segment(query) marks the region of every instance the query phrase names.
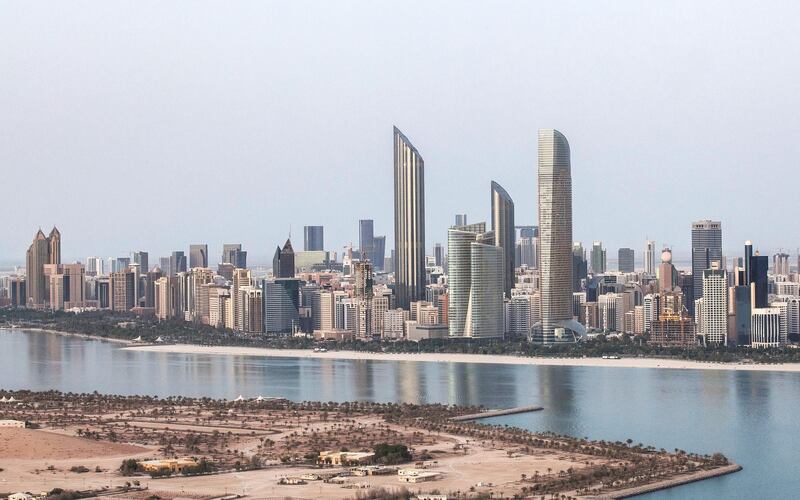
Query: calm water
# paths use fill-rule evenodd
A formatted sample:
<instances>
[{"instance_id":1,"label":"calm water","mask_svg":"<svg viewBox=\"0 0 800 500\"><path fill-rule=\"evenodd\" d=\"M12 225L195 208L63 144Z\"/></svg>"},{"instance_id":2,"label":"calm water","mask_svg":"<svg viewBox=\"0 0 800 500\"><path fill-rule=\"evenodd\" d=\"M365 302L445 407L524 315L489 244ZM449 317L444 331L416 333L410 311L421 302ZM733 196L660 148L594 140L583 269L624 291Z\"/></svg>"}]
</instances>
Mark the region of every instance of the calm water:
<instances>
[{"instance_id":1,"label":"calm water","mask_svg":"<svg viewBox=\"0 0 800 500\"><path fill-rule=\"evenodd\" d=\"M687 370L525 366L478 364L296 359L153 353L124 351L116 344L34 332L0 330L0 388L131 394L206 396L225 398L265 396L281 396L294 400L360 400L480 404L495 408L539 403L545 411L492 419L498 423L606 440L631 440L671 450L677 448L704 453L720 451L744 467L741 473L649 495L653 498L800 498L800 374Z\"/></svg>"}]
</instances>

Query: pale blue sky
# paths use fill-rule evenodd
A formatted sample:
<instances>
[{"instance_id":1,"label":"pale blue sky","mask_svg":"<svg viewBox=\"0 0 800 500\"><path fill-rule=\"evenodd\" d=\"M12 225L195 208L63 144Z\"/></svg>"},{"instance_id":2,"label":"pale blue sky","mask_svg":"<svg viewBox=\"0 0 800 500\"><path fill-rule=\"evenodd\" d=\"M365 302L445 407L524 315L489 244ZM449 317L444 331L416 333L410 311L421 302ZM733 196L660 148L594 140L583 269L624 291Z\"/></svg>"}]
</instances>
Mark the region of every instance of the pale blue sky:
<instances>
[{"instance_id":1,"label":"pale blue sky","mask_svg":"<svg viewBox=\"0 0 800 500\"><path fill-rule=\"evenodd\" d=\"M615 257L618 246L633 246L640 261L644 237L672 244L678 257L688 252L690 221L702 218L722 219L726 254L738 253L745 238L764 249L800 247L799 159L800 9L799 2L647 2L643 1L523 2L0 2L0 158L4 212L0 242L0 262L20 261L37 227L62 229L64 258L124 255L135 248L150 251L151 259L196 242L207 242L214 262L223 242L241 242L254 258L269 256L292 228L295 248L302 248L302 225L324 224L327 248L338 250L349 240L357 244L357 219L374 217L376 234L387 234L387 250L392 244L392 124L401 128L426 158L427 247L444 240L455 212L467 212L470 221L489 220L489 181L501 183L515 200L518 224L536 223L536 129L555 127L568 137L572 150L574 237L588 245L601 238Z\"/></svg>"}]
</instances>

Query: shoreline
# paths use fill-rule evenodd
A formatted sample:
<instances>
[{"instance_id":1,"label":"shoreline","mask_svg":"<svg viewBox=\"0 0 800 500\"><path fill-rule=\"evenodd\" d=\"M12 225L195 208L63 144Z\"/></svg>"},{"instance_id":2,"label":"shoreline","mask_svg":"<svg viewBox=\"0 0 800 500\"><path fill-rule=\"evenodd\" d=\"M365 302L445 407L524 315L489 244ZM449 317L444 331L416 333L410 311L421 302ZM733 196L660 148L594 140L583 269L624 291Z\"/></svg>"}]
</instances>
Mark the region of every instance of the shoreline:
<instances>
[{"instance_id":1,"label":"shoreline","mask_svg":"<svg viewBox=\"0 0 800 500\"><path fill-rule=\"evenodd\" d=\"M343 360L356 360L363 361L372 360L451 363L473 363L544 366L571 366L633 368L651 368L693 370L751 371L788 372L800 373L800 363L764 364L726 363L718 363L673 359L643 358L627 358L613 359L589 358L522 357L507 355L441 353L383 353L352 351L338 351L316 352L300 349L284 349L238 346L208 346L188 344L168 344L164 345L128 345L123 349L144 352L184 354L201 354L231 356L254 356L284 358Z\"/></svg>"},{"instance_id":2,"label":"shoreline","mask_svg":"<svg viewBox=\"0 0 800 500\"><path fill-rule=\"evenodd\" d=\"M86 334L50 329L35 327L21 327L19 328L2 328L2 330L7 330L11 332L18 331L30 331L53 334L64 336L81 338L87 340L93 340L104 341L127 345L135 344L129 340L110 337L102 337L102 336Z\"/></svg>"}]
</instances>

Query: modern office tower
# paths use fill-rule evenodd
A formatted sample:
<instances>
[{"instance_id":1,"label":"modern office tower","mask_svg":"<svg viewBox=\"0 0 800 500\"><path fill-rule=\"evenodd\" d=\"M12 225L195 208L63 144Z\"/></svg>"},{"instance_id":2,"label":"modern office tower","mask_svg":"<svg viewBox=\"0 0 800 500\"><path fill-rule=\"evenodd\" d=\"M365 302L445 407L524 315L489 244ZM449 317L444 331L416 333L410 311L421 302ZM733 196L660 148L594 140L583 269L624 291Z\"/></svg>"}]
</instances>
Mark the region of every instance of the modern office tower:
<instances>
[{"instance_id":1,"label":"modern office tower","mask_svg":"<svg viewBox=\"0 0 800 500\"><path fill-rule=\"evenodd\" d=\"M752 314L751 293L749 286L739 285L731 288L733 295L733 299L734 327L737 345L741 346L749 344L751 333L751 318Z\"/></svg>"},{"instance_id":2,"label":"modern office tower","mask_svg":"<svg viewBox=\"0 0 800 500\"><path fill-rule=\"evenodd\" d=\"M187 271L187 264L186 257L183 251L173 251L170 258L170 275L176 275L179 273Z\"/></svg>"},{"instance_id":3,"label":"modern office tower","mask_svg":"<svg viewBox=\"0 0 800 500\"><path fill-rule=\"evenodd\" d=\"M26 291L27 295L26 306L43 309L49 299L48 282L45 276L44 265L57 265L61 263L61 238L59 230L54 226L48 237L39 229L26 253Z\"/></svg>"},{"instance_id":4,"label":"modern office tower","mask_svg":"<svg viewBox=\"0 0 800 500\"><path fill-rule=\"evenodd\" d=\"M371 259L373 263L373 266L376 271L384 271L385 249L385 236L376 236L373 240L373 255Z\"/></svg>"},{"instance_id":5,"label":"modern office tower","mask_svg":"<svg viewBox=\"0 0 800 500\"><path fill-rule=\"evenodd\" d=\"M780 316L780 310L775 308L756 308L752 310L751 325L751 347L758 348L779 347L785 344L785 339L781 339Z\"/></svg>"},{"instance_id":6,"label":"modern office tower","mask_svg":"<svg viewBox=\"0 0 800 500\"><path fill-rule=\"evenodd\" d=\"M148 252L141 251L137 251L133 253L133 263L137 264L141 273L145 273L150 270L149 265L149 256Z\"/></svg>"},{"instance_id":7,"label":"modern office tower","mask_svg":"<svg viewBox=\"0 0 800 500\"><path fill-rule=\"evenodd\" d=\"M264 328L266 333L292 333L295 326L299 326L300 288L300 280L292 278L281 278L273 280L262 280L261 287L263 291Z\"/></svg>"},{"instance_id":8,"label":"modern office tower","mask_svg":"<svg viewBox=\"0 0 800 500\"><path fill-rule=\"evenodd\" d=\"M159 270L144 272L143 278L144 282L143 285L144 307L149 308L154 308L156 299L154 286L156 281L165 275Z\"/></svg>"},{"instance_id":9,"label":"modern office tower","mask_svg":"<svg viewBox=\"0 0 800 500\"><path fill-rule=\"evenodd\" d=\"M648 239L645 243L644 260L644 273L650 276L654 276L656 272L656 261L655 246L656 242Z\"/></svg>"},{"instance_id":10,"label":"modern office tower","mask_svg":"<svg viewBox=\"0 0 800 500\"><path fill-rule=\"evenodd\" d=\"M444 254L444 246L440 243L434 243L434 261L436 266L443 266L445 261Z\"/></svg>"},{"instance_id":11,"label":"modern office tower","mask_svg":"<svg viewBox=\"0 0 800 500\"><path fill-rule=\"evenodd\" d=\"M117 311L129 311L136 306L135 295L135 273L127 269L111 273L110 278L110 305L112 310Z\"/></svg>"},{"instance_id":12,"label":"modern office tower","mask_svg":"<svg viewBox=\"0 0 800 500\"><path fill-rule=\"evenodd\" d=\"M131 257L120 257L113 259L112 268L112 272L117 272L126 270L130 267L131 263Z\"/></svg>"},{"instance_id":13,"label":"modern office tower","mask_svg":"<svg viewBox=\"0 0 800 500\"><path fill-rule=\"evenodd\" d=\"M163 276L171 276L172 274L170 266L171 264L171 257L160 257L159 260L159 268L161 271Z\"/></svg>"},{"instance_id":14,"label":"modern office tower","mask_svg":"<svg viewBox=\"0 0 800 500\"><path fill-rule=\"evenodd\" d=\"M241 244L223 244L223 252L221 258L221 263L227 263L231 264L236 268L243 269L247 267L247 252L241 249Z\"/></svg>"},{"instance_id":15,"label":"modern office tower","mask_svg":"<svg viewBox=\"0 0 800 500\"><path fill-rule=\"evenodd\" d=\"M455 224L453 224L457 227L460 227L468 225L467 220L467 214L456 214L455 217Z\"/></svg>"},{"instance_id":16,"label":"modern office tower","mask_svg":"<svg viewBox=\"0 0 800 500\"><path fill-rule=\"evenodd\" d=\"M370 219L366 220L359 220L359 253L358 257L361 259L367 259L373 262L374 254L374 221Z\"/></svg>"},{"instance_id":17,"label":"modern office tower","mask_svg":"<svg viewBox=\"0 0 800 500\"><path fill-rule=\"evenodd\" d=\"M538 237L538 226L516 226L516 229L519 229L521 238L534 238Z\"/></svg>"},{"instance_id":18,"label":"modern office tower","mask_svg":"<svg viewBox=\"0 0 800 500\"><path fill-rule=\"evenodd\" d=\"M208 244L191 244L189 252L189 269L198 268L208 268L209 264L208 259Z\"/></svg>"},{"instance_id":19,"label":"modern office tower","mask_svg":"<svg viewBox=\"0 0 800 500\"><path fill-rule=\"evenodd\" d=\"M516 231L514 221L514 203L506 190L497 183L492 180L491 189L492 231L495 238L495 245L503 249L504 263L504 291L506 296L510 298L512 289L515 283L515 248Z\"/></svg>"},{"instance_id":20,"label":"modern office tower","mask_svg":"<svg viewBox=\"0 0 800 500\"><path fill-rule=\"evenodd\" d=\"M515 264L519 266L526 266L532 269L538 269L539 251L539 240L538 235L534 237L522 236L516 242Z\"/></svg>"},{"instance_id":21,"label":"modern office tower","mask_svg":"<svg viewBox=\"0 0 800 500\"><path fill-rule=\"evenodd\" d=\"M469 303L470 291L472 284L471 273L472 269L471 262L471 244L476 241L480 234L484 234L487 226L483 222L470 225L453 227L448 230L448 305L449 337L460 337L465 335Z\"/></svg>"},{"instance_id":22,"label":"modern office tower","mask_svg":"<svg viewBox=\"0 0 800 500\"><path fill-rule=\"evenodd\" d=\"M677 285L677 273L672 261L672 253L669 248L665 248L661 254L661 262L658 269L659 292L671 292Z\"/></svg>"},{"instance_id":23,"label":"modern office tower","mask_svg":"<svg viewBox=\"0 0 800 500\"><path fill-rule=\"evenodd\" d=\"M68 309L85 306L86 298L85 294L86 290L85 268L83 264L77 263L71 264L63 264L61 267L61 278L63 303L61 308ZM57 308L50 306L54 309Z\"/></svg>"},{"instance_id":24,"label":"modern office tower","mask_svg":"<svg viewBox=\"0 0 800 500\"><path fill-rule=\"evenodd\" d=\"M634 267L635 257L634 250L630 248L620 248L618 251L618 271L625 273L630 273L634 272Z\"/></svg>"},{"instance_id":25,"label":"modern office tower","mask_svg":"<svg viewBox=\"0 0 800 500\"><path fill-rule=\"evenodd\" d=\"M532 295L514 295L507 304L508 308L508 326L507 330L511 338L526 338L530 336L530 332L533 325L531 310Z\"/></svg>"},{"instance_id":26,"label":"modern office tower","mask_svg":"<svg viewBox=\"0 0 800 500\"><path fill-rule=\"evenodd\" d=\"M186 300L188 307L189 317L193 321L200 323L208 324L209 319L208 300L209 296L208 285L213 283L215 272L209 268L197 267L190 269L187 274L188 284L188 296Z\"/></svg>"},{"instance_id":27,"label":"modern office tower","mask_svg":"<svg viewBox=\"0 0 800 500\"><path fill-rule=\"evenodd\" d=\"M386 295L379 295L372 298L372 331L373 335L384 337L384 328L385 315L390 307L390 298Z\"/></svg>"},{"instance_id":28,"label":"modern office tower","mask_svg":"<svg viewBox=\"0 0 800 500\"><path fill-rule=\"evenodd\" d=\"M536 331L535 340L544 343L553 343L569 331L573 334L581 334L585 331L582 325L574 321L572 311L572 206L570 154L568 141L564 135L553 129L539 130L538 173L538 205L540 252L541 298L541 324Z\"/></svg>"},{"instance_id":29,"label":"modern office tower","mask_svg":"<svg viewBox=\"0 0 800 500\"><path fill-rule=\"evenodd\" d=\"M783 275L788 276L790 273L789 254L781 252L773 255L773 274L778 275Z\"/></svg>"},{"instance_id":30,"label":"modern office tower","mask_svg":"<svg viewBox=\"0 0 800 500\"><path fill-rule=\"evenodd\" d=\"M788 303L784 301L774 301L770 304L769 308L775 309L779 311L779 341L783 346L786 342L788 337L789 325L789 312Z\"/></svg>"},{"instance_id":31,"label":"modern office tower","mask_svg":"<svg viewBox=\"0 0 800 500\"><path fill-rule=\"evenodd\" d=\"M244 312L241 298L240 289L250 286L252 282L251 273L249 269L236 268L233 274L231 294L233 305L233 317L234 325L233 329L237 331L242 331L244 319L243 316Z\"/></svg>"},{"instance_id":32,"label":"modern office tower","mask_svg":"<svg viewBox=\"0 0 800 500\"><path fill-rule=\"evenodd\" d=\"M293 247L292 247L290 239L287 239L282 249L277 246L273 259L273 276L276 278L293 278L295 275L295 263Z\"/></svg>"},{"instance_id":33,"label":"modern office tower","mask_svg":"<svg viewBox=\"0 0 800 500\"><path fill-rule=\"evenodd\" d=\"M751 289L751 304L753 308L764 308L768 307L768 298L769 288L768 272L769 260L767 256L762 256L757 253L749 258L749 282Z\"/></svg>"},{"instance_id":34,"label":"modern office tower","mask_svg":"<svg viewBox=\"0 0 800 500\"><path fill-rule=\"evenodd\" d=\"M624 330L624 318L626 311L624 298L623 294L617 293L606 293L598 297L598 304L600 320L600 328L607 332L620 332Z\"/></svg>"},{"instance_id":35,"label":"modern office tower","mask_svg":"<svg viewBox=\"0 0 800 500\"><path fill-rule=\"evenodd\" d=\"M722 236L721 221L702 220L693 223L691 231L692 263L693 289L693 297L695 301L703 297L703 271L710 268L713 261L722 262ZM690 313L695 314L691 303L689 303L690 309Z\"/></svg>"},{"instance_id":36,"label":"modern office tower","mask_svg":"<svg viewBox=\"0 0 800 500\"><path fill-rule=\"evenodd\" d=\"M392 258L395 276L396 306L407 309L412 301L420 300L424 295L426 283L425 250L424 161L417 150L398 128L394 126L394 209L395 253Z\"/></svg>"},{"instance_id":37,"label":"modern office tower","mask_svg":"<svg viewBox=\"0 0 800 500\"><path fill-rule=\"evenodd\" d=\"M660 294L648 294L643 297L644 319L644 333L650 333L652 325L654 321L658 320L660 312Z\"/></svg>"},{"instance_id":38,"label":"modern office tower","mask_svg":"<svg viewBox=\"0 0 800 500\"><path fill-rule=\"evenodd\" d=\"M100 276L104 275L104 260L100 257L95 256L91 256L86 258L86 276Z\"/></svg>"},{"instance_id":39,"label":"modern office tower","mask_svg":"<svg viewBox=\"0 0 800 500\"><path fill-rule=\"evenodd\" d=\"M304 251L324 251L324 230L323 226L304 226Z\"/></svg>"},{"instance_id":40,"label":"modern office tower","mask_svg":"<svg viewBox=\"0 0 800 500\"><path fill-rule=\"evenodd\" d=\"M156 317L161 320L176 318L183 318L181 302L180 281L176 276L163 276L154 282L154 291L155 299L154 304Z\"/></svg>"},{"instance_id":41,"label":"modern office tower","mask_svg":"<svg viewBox=\"0 0 800 500\"><path fill-rule=\"evenodd\" d=\"M702 307L700 312L699 331L705 345L727 345L727 323L728 315L727 282L726 270L720 268L717 262L713 262L711 268L702 271L702 297L695 300L696 305L699 301Z\"/></svg>"},{"instance_id":42,"label":"modern office tower","mask_svg":"<svg viewBox=\"0 0 800 500\"><path fill-rule=\"evenodd\" d=\"M594 241L590 253L590 260L591 272L596 275L605 273L607 269L607 262L606 251L603 247L601 241Z\"/></svg>"},{"instance_id":43,"label":"modern office tower","mask_svg":"<svg viewBox=\"0 0 800 500\"><path fill-rule=\"evenodd\" d=\"M580 242L574 242L572 248L572 278L573 282L572 287L573 292L580 292L583 288L583 281L587 279L588 275L588 267L585 250Z\"/></svg>"},{"instance_id":44,"label":"modern office tower","mask_svg":"<svg viewBox=\"0 0 800 500\"><path fill-rule=\"evenodd\" d=\"M477 241L470 244L471 282L467 315L464 336L479 338L504 337L504 318L503 309L504 281L503 277L504 261L504 252L502 248L495 245L492 233L488 233L479 236Z\"/></svg>"}]
</instances>

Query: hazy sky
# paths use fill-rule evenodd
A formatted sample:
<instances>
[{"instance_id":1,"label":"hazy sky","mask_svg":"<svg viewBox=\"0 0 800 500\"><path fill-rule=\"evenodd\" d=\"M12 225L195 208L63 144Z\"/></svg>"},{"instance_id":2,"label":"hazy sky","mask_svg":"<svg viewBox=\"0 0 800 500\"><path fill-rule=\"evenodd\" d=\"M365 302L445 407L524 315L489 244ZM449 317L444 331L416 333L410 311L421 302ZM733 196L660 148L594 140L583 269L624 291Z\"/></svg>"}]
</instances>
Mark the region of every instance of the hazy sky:
<instances>
[{"instance_id":1,"label":"hazy sky","mask_svg":"<svg viewBox=\"0 0 800 500\"><path fill-rule=\"evenodd\" d=\"M20 262L37 228L60 227L65 259L83 259L86 255L121 256L134 249L149 250L152 259L197 242L208 242L214 264L223 242L241 242L255 260L264 260L291 230L295 248L302 248L302 225L324 224L326 247L336 250L357 238L358 218L374 218L376 234L387 234L387 250L393 246L392 125L399 126L425 158L427 243L444 242L455 212L467 212L470 222L489 220L489 181L499 181L515 200L517 224L536 224L536 129L557 128L569 138L572 152L574 238L588 245L601 238L613 256L621 245L635 248L638 266L645 237L672 244L677 256L688 254L690 221L703 218L722 219L725 254L738 253L745 238L763 250L800 247L800 164L800 2L598 1L568 2L298 2L280 2L0 2L0 162L4 212L0 226L0 262Z\"/></svg>"}]
</instances>

